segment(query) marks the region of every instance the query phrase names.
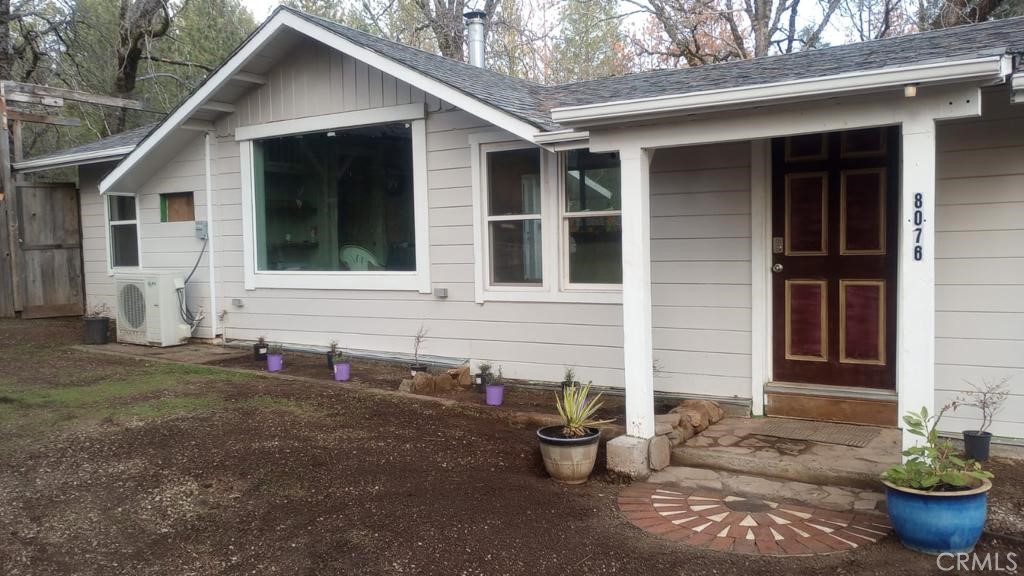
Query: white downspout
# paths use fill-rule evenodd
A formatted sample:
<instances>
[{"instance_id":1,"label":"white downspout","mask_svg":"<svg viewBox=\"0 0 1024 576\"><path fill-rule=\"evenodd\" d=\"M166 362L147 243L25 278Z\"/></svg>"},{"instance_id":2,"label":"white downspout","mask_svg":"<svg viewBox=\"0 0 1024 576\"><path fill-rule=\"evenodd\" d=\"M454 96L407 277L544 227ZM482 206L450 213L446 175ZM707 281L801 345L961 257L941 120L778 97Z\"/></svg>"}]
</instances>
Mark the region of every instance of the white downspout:
<instances>
[{"instance_id":1,"label":"white downspout","mask_svg":"<svg viewBox=\"0 0 1024 576\"><path fill-rule=\"evenodd\" d=\"M212 338L216 339L218 332L218 322L219 316L216 297L215 264L214 221L211 146L210 142L212 134L207 131L204 135L205 159L205 175L207 222L207 253L210 307L210 317Z\"/></svg>"}]
</instances>

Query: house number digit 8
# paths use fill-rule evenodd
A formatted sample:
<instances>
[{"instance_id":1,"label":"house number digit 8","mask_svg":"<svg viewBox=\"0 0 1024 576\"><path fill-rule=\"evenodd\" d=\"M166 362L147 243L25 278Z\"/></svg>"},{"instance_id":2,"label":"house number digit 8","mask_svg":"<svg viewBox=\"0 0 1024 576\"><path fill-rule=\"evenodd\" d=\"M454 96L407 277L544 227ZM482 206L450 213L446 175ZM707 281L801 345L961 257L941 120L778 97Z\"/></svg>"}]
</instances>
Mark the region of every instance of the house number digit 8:
<instances>
[{"instance_id":1,"label":"house number digit 8","mask_svg":"<svg viewBox=\"0 0 1024 576\"><path fill-rule=\"evenodd\" d=\"M921 261L923 258L923 247L922 243L923 227L923 193L916 193L914 197L914 203L913 222L915 226L914 230L914 248L913 252L915 261Z\"/></svg>"}]
</instances>

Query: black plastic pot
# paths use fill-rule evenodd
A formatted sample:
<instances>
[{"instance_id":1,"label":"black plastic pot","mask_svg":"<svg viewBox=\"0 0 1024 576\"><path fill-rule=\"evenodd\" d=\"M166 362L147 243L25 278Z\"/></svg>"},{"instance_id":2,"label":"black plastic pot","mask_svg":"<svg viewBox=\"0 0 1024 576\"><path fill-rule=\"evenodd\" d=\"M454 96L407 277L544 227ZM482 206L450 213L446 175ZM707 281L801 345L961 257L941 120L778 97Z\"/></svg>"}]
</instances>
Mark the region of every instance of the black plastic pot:
<instances>
[{"instance_id":1,"label":"black plastic pot","mask_svg":"<svg viewBox=\"0 0 1024 576\"><path fill-rule=\"evenodd\" d=\"M410 370L413 375L419 372L428 372L429 367L425 364L421 363L414 363L410 365Z\"/></svg>"},{"instance_id":2,"label":"black plastic pot","mask_svg":"<svg viewBox=\"0 0 1024 576\"><path fill-rule=\"evenodd\" d=\"M108 339L110 318L104 317L86 317L84 320L84 336L85 344L94 345L100 345L108 343Z\"/></svg>"},{"instance_id":3,"label":"black plastic pot","mask_svg":"<svg viewBox=\"0 0 1024 576\"><path fill-rule=\"evenodd\" d=\"M477 391L484 391L487 385L491 384L493 378L493 374L489 372L482 372L477 374Z\"/></svg>"},{"instance_id":4,"label":"black plastic pot","mask_svg":"<svg viewBox=\"0 0 1024 576\"><path fill-rule=\"evenodd\" d=\"M978 461L987 461L989 458L992 433L986 431L966 430L963 434L966 456L970 459Z\"/></svg>"},{"instance_id":5,"label":"black plastic pot","mask_svg":"<svg viewBox=\"0 0 1024 576\"><path fill-rule=\"evenodd\" d=\"M326 353L327 363L329 370L333 371L335 363L335 353L330 351Z\"/></svg>"},{"instance_id":6,"label":"black plastic pot","mask_svg":"<svg viewBox=\"0 0 1024 576\"><path fill-rule=\"evenodd\" d=\"M563 395L567 388L573 387L577 387L581 384L579 381L571 381L573 382L565 381L561 381L561 390Z\"/></svg>"},{"instance_id":7,"label":"black plastic pot","mask_svg":"<svg viewBox=\"0 0 1024 576\"><path fill-rule=\"evenodd\" d=\"M266 344L255 343L253 346L253 354L254 360L261 361L266 360L268 351L268 345Z\"/></svg>"}]
</instances>

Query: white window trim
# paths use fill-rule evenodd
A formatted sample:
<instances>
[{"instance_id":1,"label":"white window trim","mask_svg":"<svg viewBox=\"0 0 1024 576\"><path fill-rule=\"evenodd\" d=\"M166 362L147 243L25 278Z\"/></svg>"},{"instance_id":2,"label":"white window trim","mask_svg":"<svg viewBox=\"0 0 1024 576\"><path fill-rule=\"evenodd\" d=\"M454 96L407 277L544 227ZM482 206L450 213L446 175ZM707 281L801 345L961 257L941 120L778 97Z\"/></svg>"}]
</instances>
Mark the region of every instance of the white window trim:
<instances>
[{"instance_id":1,"label":"white window trim","mask_svg":"<svg viewBox=\"0 0 1024 576\"><path fill-rule=\"evenodd\" d=\"M622 210L613 210L586 212L570 212L566 211L567 201L567 189L565 179L561 176L567 172L566 155L559 153L558 158L558 174L557 183L559 192L558 208L559 220L560 264L561 284L565 291L585 292L617 292L621 294L622 284L572 283L570 279L570 255L569 224L571 218L618 216L621 220Z\"/></svg>"},{"instance_id":2,"label":"white window trim","mask_svg":"<svg viewBox=\"0 0 1024 576\"><path fill-rule=\"evenodd\" d=\"M324 115L257 125L237 129L236 134L240 149L243 232L244 287L247 291L262 288L301 289L369 290L417 291L426 294L431 293L426 131L423 106L419 104L379 108L369 111ZM256 234L254 211L255 198L253 164L253 139L405 121L410 123L413 160L413 182L416 255L416 271L261 271L257 269L255 244Z\"/></svg>"},{"instance_id":3,"label":"white window trim","mask_svg":"<svg viewBox=\"0 0 1024 576\"><path fill-rule=\"evenodd\" d=\"M109 192L100 196L103 200L105 224L104 228L106 251L106 264L108 277L117 273L142 271L143 254L142 247L142 237L141 232L142 228L141 213L138 194L134 193ZM111 230L112 225L127 225L132 224L136 225L138 267L114 267L113 262L113 252ZM110 217L109 196L117 196L132 197L135 202L135 220L111 221Z\"/></svg>"},{"instance_id":4,"label":"white window trim","mask_svg":"<svg viewBox=\"0 0 1024 576\"><path fill-rule=\"evenodd\" d=\"M487 210L487 167L486 152L536 147L505 132L487 132L470 135L474 239L474 268L475 302L481 304L490 301L618 304L622 302L621 286L608 287L600 286L579 289L566 287L562 280L561 263L564 244L561 219L560 164L557 153L539 147L541 156L542 284L526 286L490 285L489 240Z\"/></svg>"}]
</instances>

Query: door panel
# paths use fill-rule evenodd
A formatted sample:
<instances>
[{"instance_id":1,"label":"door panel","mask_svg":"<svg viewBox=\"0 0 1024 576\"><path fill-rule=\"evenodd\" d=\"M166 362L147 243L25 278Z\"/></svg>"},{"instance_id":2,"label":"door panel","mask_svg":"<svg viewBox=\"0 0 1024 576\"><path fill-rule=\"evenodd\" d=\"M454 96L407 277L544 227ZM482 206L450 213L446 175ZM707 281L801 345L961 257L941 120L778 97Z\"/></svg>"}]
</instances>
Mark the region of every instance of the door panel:
<instances>
[{"instance_id":1,"label":"door panel","mask_svg":"<svg viewBox=\"0 0 1024 576\"><path fill-rule=\"evenodd\" d=\"M837 133L806 135L773 141L773 273L774 381L895 389L894 347L896 268L896 241L899 159L894 143L898 142L898 128L881 128Z\"/></svg>"},{"instance_id":2,"label":"door panel","mask_svg":"<svg viewBox=\"0 0 1024 576\"><path fill-rule=\"evenodd\" d=\"M78 315L83 313L83 277L78 192L72 185L33 184L18 186L19 239L23 301L22 317L27 318Z\"/></svg>"}]
</instances>

